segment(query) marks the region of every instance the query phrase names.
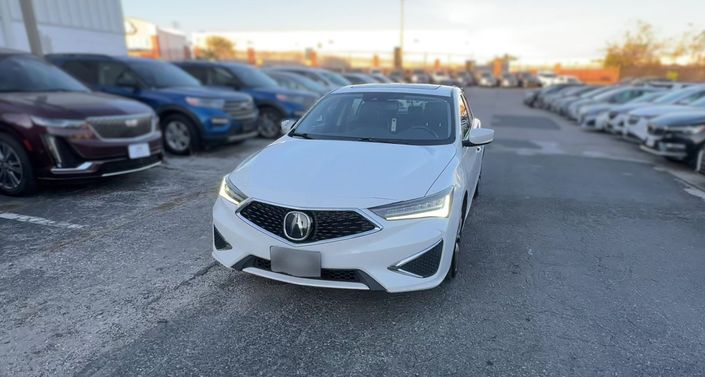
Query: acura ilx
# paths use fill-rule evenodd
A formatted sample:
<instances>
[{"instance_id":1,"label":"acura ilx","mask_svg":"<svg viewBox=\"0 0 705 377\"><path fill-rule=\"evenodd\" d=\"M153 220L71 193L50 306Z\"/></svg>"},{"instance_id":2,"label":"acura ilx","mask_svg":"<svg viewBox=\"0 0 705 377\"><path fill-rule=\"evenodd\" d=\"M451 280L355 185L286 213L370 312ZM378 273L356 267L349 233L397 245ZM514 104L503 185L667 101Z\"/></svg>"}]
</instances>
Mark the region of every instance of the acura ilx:
<instances>
[{"instance_id":1,"label":"acura ilx","mask_svg":"<svg viewBox=\"0 0 705 377\"><path fill-rule=\"evenodd\" d=\"M369 84L342 87L325 96L298 121L283 121L281 138L244 161L223 179L213 211L213 257L226 267L275 280L307 286L399 292L433 288L457 275L462 229L479 186L484 148L494 137L494 130L481 128L481 122L473 113L462 90L448 86L400 84Z\"/></svg>"}]
</instances>

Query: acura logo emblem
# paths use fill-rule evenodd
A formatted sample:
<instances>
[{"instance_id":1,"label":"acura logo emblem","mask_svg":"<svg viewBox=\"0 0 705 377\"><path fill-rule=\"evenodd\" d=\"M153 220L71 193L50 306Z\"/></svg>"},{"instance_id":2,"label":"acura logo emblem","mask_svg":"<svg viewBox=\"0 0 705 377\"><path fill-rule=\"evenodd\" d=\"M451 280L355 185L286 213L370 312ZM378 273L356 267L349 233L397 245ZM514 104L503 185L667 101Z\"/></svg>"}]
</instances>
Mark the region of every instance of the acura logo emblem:
<instances>
[{"instance_id":1,"label":"acura logo emblem","mask_svg":"<svg viewBox=\"0 0 705 377\"><path fill-rule=\"evenodd\" d=\"M305 213L298 211L292 211L287 213L284 219L284 233L287 238L294 241L301 241L305 239L310 235L312 222L310 217Z\"/></svg>"},{"instance_id":2,"label":"acura logo emblem","mask_svg":"<svg viewBox=\"0 0 705 377\"><path fill-rule=\"evenodd\" d=\"M125 125L128 127L134 127L138 125L138 120L136 119L125 120Z\"/></svg>"}]
</instances>

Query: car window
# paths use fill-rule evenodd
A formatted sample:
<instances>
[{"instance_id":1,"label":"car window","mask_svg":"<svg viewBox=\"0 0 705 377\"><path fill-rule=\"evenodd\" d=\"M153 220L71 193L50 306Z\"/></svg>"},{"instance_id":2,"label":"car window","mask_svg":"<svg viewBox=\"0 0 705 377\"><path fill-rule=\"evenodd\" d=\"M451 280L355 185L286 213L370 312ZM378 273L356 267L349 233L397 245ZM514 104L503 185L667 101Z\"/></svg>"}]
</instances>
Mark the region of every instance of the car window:
<instances>
[{"instance_id":1,"label":"car window","mask_svg":"<svg viewBox=\"0 0 705 377\"><path fill-rule=\"evenodd\" d=\"M703 92L697 92L679 100L679 101L675 102L675 104L680 105L688 105L693 103L705 96L705 91L701 91Z\"/></svg>"},{"instance_id":2,"label":"car window","mask_svg":"<svg viewBox=\"0 0 705 377\"><path fill-rule=\"evenodd\" d=\"M452 98L448 97L399 93L349 93L330 95L317 104L299 123L291 135L302 135L313 138L368 141L421 145L436 145L453 143L454 137L454 122Z\"/></svg>"},{"instance_id":3,"label":"car window","mask_svg":"<svg viewBox=\"0 0 705 377\"><path fill-rule=\"evenodd\" d=\"M178 87L196 87L201 86L200 81L195 78L173 64L157 60L147 59L130 61L129 66L139 77L143 81L148 85L155 88Z\"/></svg>"},{"instance_id":4,"label":"car window","mask_svg":"<svg viewBox=\"0 0 705 377\"><path fill-rule=\"evenodd\" d=\"M188 65L184 66L181 66L181 68L194 77L203 83L208 83L208 72L207 68L203 66L193 65Z\"/></svg>"},{"instance_id":5,"label":"car window","mask_svg":"<svg viewBox=\"0 0 705 377\"><path fill-rule=\"evenodd\" d=\"M99 63L98 80L99 85L108 86L136 86L139 84L139 80L131 70L125 65L121 63L110 61L104 61Z\"/></svg>"},{"instance_id":6,"label":"car window","mask_svg":"<svg viewBox=\"0 0 705 377\"><path fill-rule=\"evenodd\" d=\"M0 58L0 92L23 92L66 91L85 92L89 90L76 79L55 66L30 56L9 56L11 57Z\"/></svg>"},{"instance_id":7,"label":"car window","mask_svg":"<svg viewBox=\"0 0 705 377\"><path fill-rule=\"evenodd\" d=\"M471 128L471 118L470 114L465 97L461 94L459 102L461 128L461 132L464 137Z\"/></svg>"},{"instance_id":8,"label":"car window","mask_svg":"<svg viewBox=\"0 0 705 377\"><path fill-rule=\"evenodd\" d=\"M210 73L210 80L204 81L209 83L211 85L229 87L235 86L240 87L242 86L240 82L232 73L227 70L220 67L214 67Z\"/></svg>"},{"instance_id":9,"label":"car window","mask_svg":"<svg viewBox=\"0 0 705 377\"><path fill-rule=\"evenodd\" d=\"M70 60L60 67L85 84L90 85L97 85L99 81L98 68L98 62L96 61Z\"/></svg>"}]
</instances>

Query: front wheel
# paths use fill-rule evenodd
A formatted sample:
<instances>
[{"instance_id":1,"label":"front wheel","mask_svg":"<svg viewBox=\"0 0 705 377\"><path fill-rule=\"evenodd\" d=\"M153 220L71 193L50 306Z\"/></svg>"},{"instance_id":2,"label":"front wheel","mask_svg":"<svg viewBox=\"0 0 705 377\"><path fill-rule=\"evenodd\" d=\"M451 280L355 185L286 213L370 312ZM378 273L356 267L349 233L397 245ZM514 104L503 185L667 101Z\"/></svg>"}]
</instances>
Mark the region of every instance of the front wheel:
<instances>
[{"instance_id":1,"label":"front wheel","mask_svg":"<svg viewBox=\"0 0 705 377\"><path fill-rule=\"evenodd\" d=\"M281 123L284 117L281 112L273 108L266 107L261 109L260 110L258 122L258 130L261 137L272 139L278 137L281 133Z\"/></svg>"},{"instance_id":2,"label":"front wheel","mask_svg":"<svg viewBox=\"0 0 705 377\"><path fill-rule=\"evenodd\" d=\"M35 192L37 188L37 184L29 157L20 143L8 135L0 134L0 193L7 195L15 196L31 194Z\"/></svg>"},{"instance_id":3,"label":"front wheel","mask_svg":"<svg viewBox=\"0 0 705 377\"><path fill-rule=\"evenodd\" d=\"M166 117L162 122L163 136L165 148L172 154L181 155L187 155L198 146L198 134L196 130L196 127L191 120L184 116L179 114L175 114Z\"/></svg>"}]
</instances>

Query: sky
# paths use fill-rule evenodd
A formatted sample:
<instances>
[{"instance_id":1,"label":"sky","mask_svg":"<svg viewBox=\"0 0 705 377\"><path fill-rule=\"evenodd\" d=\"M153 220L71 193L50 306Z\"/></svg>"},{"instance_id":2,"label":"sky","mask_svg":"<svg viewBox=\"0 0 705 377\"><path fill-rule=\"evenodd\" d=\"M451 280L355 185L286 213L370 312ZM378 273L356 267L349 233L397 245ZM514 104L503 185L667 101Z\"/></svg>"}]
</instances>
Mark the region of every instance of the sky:
<instances>
[{"instance_id":1,"label":"sky","mask_svg":"<svg viewBox=\"0 0 705 377\"><path fill-rule=\"evenodd\" d=\"M705 31L705 0L591 0L585 1L563 0L405 0L405 29L419 32L435 30L462 31L462 43L445 40L436 41L449 53L466 54L471 58L481 60L508 53L526 62L551 61L582 61L602 57L607 42L618 38L639 20L653 24L660 37L675 37L692 26ZM258 31L320 31L324 36L326 31L385 30L398 30L400 25L400 0L360 0L350 1L318 0L148 0L123 0L124 16L141 18L165 27L176 27L189 35L193 32ZM345 50L346 46L339 44L338 49Z\"/></svg>"}]
</instances>

